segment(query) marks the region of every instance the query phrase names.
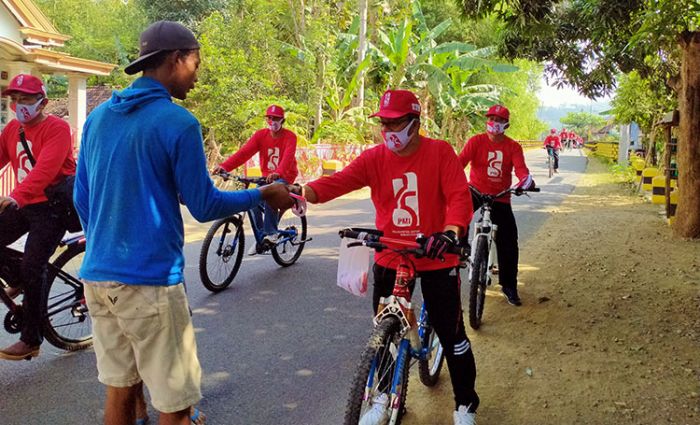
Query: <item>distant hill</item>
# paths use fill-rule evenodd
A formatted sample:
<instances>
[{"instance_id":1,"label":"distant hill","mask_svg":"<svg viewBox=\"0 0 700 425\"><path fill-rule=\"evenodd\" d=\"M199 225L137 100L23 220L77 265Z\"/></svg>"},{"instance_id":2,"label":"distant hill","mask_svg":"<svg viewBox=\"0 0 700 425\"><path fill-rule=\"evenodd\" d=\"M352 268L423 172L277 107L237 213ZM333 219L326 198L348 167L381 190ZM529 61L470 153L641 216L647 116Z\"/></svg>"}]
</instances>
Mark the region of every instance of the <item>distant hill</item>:
<instances>
[{"instance_id":1,"label":"distant hill","mask_svg":"<svg viewBox=\"0 0 700 425\"><path fill-rule=\"evenodd\" d=\"M562 124L560 123L560 119L570 112L584 112L599 113L611 109L609 102L594 102L589 104L562 105L558 106L543 106L538 109L537 114L538 119L539 119L547 124L549 128L555 128L559 130L562 128Z\"/></svg>"}]
</instances>

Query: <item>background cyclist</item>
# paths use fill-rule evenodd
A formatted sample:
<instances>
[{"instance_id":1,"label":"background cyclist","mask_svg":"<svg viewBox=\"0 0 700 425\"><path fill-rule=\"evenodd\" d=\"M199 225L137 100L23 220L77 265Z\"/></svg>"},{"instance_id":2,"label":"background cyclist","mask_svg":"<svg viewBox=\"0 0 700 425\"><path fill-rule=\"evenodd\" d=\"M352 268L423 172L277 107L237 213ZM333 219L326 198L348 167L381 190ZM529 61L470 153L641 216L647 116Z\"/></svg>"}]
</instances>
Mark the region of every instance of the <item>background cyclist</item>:
<instances>
[{"instance_id":1,"label":"background cyclist","mask_svg":"<svg viewBox=\"0 0 700 425\"><path fill-rule=\"evenodd\" d=\"M534 188L535 184L525 163L523 150L520 144L504 134L509 125L509 110L501 105L494 105L487 112L486 132L476 135L469 139L459 156L462 166L470 165L469 183L482 193L494 195L512 186L513 169L519 180L518 187L526 190ZM517 226L510 201L510 195L498 199L493 204L491 216L493 223L498 224L497 239L497 251L499 267L499 282L506 298L510 304L520 306L521 302L517 288L518 261L519 255ZM478 198L473 195L472 200L475 210L481 206Z\"/></svg>"},{"instance_id":2,"label":"background cyclist","mask_svg":"<svg viewBox=\"0 0 700 425\"><path fill-rule=\"evenodd\" d=\"M313 181L304 187L304 194L309 202L322 203L368 185L376 212L375 225L385 236L413 241L419 233L430 236L426 244L429 258L419 258L413 260L422 282L421 287L429 317L444 347L454 390L456 409L453 414L455 424L473 424L479 400L474 387L476 372L475 361L463 322L457 256L446 254L444 263L436 258L464 232L472 215L471 201L467 191L466 178L452 147L444 141L430 139L419 134L421 106L413 92L402 90L388 90L381 98L379 112L371 116L380 118L384 143L365 151L340 172ZM380 297L392 295L398 258L389 251L375 254L373 302L375 314ZM359 424L366 425L386 422L387 396L383 394L374 398L372 408L363 415Z\"/></svg>"},{"instance_id":3,"label":"background cyclist","mask_svg":"<svg viewBox=\"0 0 700 425\"><path fill-rule=\"evenodd\" d=\"M292 184L298 175L296 156L297 137L295 133L283 127L285 120L285 110L279 105L270 105L267 109L265 115L268 127L257 131L237 152L232 155L216 169L214 174L221 170L230 171L241 166L258 152L259 154L261 171L268 183L276 181ZM259 210L255 207L253 216L258 227L263 229L264 238L263 245L256 244L249 250L248 255L254 255L277 243L277 226L279 219L279 212L264 202L264 220Z\"/></svg>"},{"instance_id":4,"label":"background cyclist","mask_svg":"<svg viewBox=\"0 0 700 425\"><path fill-rule=\"evenodd\" d=\"M2 96L9 96L17 118L9 122L0 135L0 168L10 163L18 184L9 196L0 198L0 246L7 246L28 232L21 267L24 294L23 303L23 324L19 341L0 351L0 358L8 360L20 360L28 356L37 356L43 339L41 328L42 307L45 303L43 290L45 286L47 263L66 231L63 221L59 219L56 210L49 205L44 192L47 187L60 182L68 175L74 175L76 166L73 154L73 144L69 125L64 120L43 112L48 101L44 85L40 79L28 74L20 74L13 78L7 89L2 92ZM24 129L26 141L36 162L33 167L20 141L19 132L20 126ZM11 288L7 291L11 298L19 294L20 288Z\"/></svg>"},{"instance_id":5,"label":"background cyclist","mask_svg":"<svg viewBox=\"0 0 700 425\"><path fill-rule=\"evenodd\" d=\"M559 152L562 147L560 137L556 133L556 129L552 128L550 133L545 139L543 145L547 151L549 155L553 157L554 163L553 167L555 173L558 173L559 159Z\"/></svg>"}]
</instances>

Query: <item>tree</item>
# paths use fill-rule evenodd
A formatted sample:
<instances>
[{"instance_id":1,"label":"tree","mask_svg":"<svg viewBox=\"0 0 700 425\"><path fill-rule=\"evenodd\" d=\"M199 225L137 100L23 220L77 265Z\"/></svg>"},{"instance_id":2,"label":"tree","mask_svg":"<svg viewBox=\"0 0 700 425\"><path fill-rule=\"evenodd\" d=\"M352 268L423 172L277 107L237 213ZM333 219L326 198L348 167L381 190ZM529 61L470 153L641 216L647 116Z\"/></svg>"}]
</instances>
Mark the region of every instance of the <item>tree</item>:
<instances>
[{"instance_id":1,"label":"tree","mask_svg":"<svg viewBox=\"0 0 700 425\"><path fill-rule=\"evenodd\" d=\"M601 127L606 124L607 120L599 115L586 112L570 112L560 119L560 121L568 130L572 130L580 135L588 135L593 131Z\"/></svg>"},{"instance_id":2,"label":"tree","mask_svg":"<svg viewBox=\"0 0 700 425\"><path fill-rule=\"evenodd\" d=\"M194 26L202 19L206 17L215 11L225 10L230 2L229 0L174 0L164 1L142 0L136 0L137 6L143 10L148 18L149 22L154 22L160 20L178 21L188 26Z\"/></svg>"},{"instance_id":3,"label":"tree","mask_svg":"<svg viewBox=\"0 0 700 425\"><path fill-rule=\"evenodd\" d=\"M601 0L595 1L573 0L456 0L467 16L476 17L496 15L503 24L499 50L508 58L522 57L547 63L545 70L557 84L571 83L587 96L595 97L611 91L615 84L615 76L620 72L638 71L642 77L654 76L658 80L663 80L677 92L680 117L678 155L680 196L673 231L681 237L700 238L700 109L694 106L700 104L700 36L698 32L700 20L700 3L695 0Z\"/></svg>"}]
</instances>

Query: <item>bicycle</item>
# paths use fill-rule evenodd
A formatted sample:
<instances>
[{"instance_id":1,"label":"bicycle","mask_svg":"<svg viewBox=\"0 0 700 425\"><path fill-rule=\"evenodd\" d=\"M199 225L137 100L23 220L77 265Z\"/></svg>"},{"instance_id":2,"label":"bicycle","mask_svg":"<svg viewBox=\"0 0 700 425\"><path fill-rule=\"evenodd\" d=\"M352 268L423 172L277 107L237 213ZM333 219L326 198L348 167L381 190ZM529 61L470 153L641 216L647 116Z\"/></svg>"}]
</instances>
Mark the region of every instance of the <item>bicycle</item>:
<instances>
[{"instance_id":1,"label":"bicycle","mask_svg":"<svg viewBox=\"0 0 700 425\"><path fill-rule=\"evenodd\" d=\"M486 290L492 283L494 271L498 264L496 240L498 226L491 221L491 211L493 203L498 199L512 193L519 196L525 192L540 192L539 187L526 191L512 187L494 195L483 194L477 189L470 185L470 191L482 202L478 210L479 217L474 227L474 234L471 244L470 262L468 268L468 275L470 284L469 301L469 326L476 330L481 325L485 301Z\"/></svg>"},{"instance_id":2,"label":"bicycle","mask_svg":"<svg viewBox=\"0 0 700 425\"><path fill-rule=\"evenodd\" d=\"M69 351L81 350L92 346L92 330L82 282L76 277L82 261L85 250L85 236L81 233L66 236L60 243L58 248L66 248L57 258L48 264L45 294L46 303L42 324L43 334L47 341L58 348ZM0 300L9 309L4 319L4 328L8 333L15 334L21 331L23 320L21 303L17 303L4 290L9 287L21 287L21 275L20 271L23 253L8 247L1 247L0 252Z\"/></svg>"},{"instance_id":3,"label":"bicycle","mask_svg":"<svg viewBox=\"0 0 700 425\"><path fill-rule=\"evenodd\" d=\"M226 289L234 279L240 267L245 250L244 217L243 213L238 213L231 216L215 221L204 238L200 254L199 263L200 278L205 288L215 293ZM277 241L272 245L265 242L262 228L253 217L256 208L263 212L264 206L260 204L247 211L256 244L264 250L270 252L275 262L283 267L288 267L295 263L300 256L306 243L313 239L307 237L307 221L305 215L297 216L290 209L281 213L278 225ZM249 178L237 176L233 177L227 172L217 174L226 180L232 178L242 184L245 190L252 184L260 186L267 184L265 178Z\"/></svg>"},{"instance_id":4,"label":"bicycle","mask_svg":"<svg viewBox=\"0 0 700 425\"><path fill-rule=\"evenodd\" d=\"M550 179L553 175L555 171L554 166L554 159L555 149L552 147L548 146L547 148L546 146L548 160L547 158L548 176Z\"/></svg>"},{"instance_id":5,"label":"bicycle","mask_svg":"<svg viewBox=\"0 0 700 425\"><path fill-rule=\"evenodd\" d=\"M390 394L390 400L387 405L390 424L396 425L400 423L404 413L411 359L418 363L420 381L427 386L433 386L437 383L444 361L444 350L434 330L430 325L425 305L421 306L417 322L411 301L410 285L415 281L416 274L409 257L413 255L419 257L424 255L421 237L414 242L384 237L379 230L351 228L339 231L340 236L360 240L349 244L348 247L362 245L379 250L389 249L399 254L400 262L397 268L395 285L391 296L381 298L374 321L374 330L365 347L357 370L354 375L345 413L344 425L356 425L364 413L371 408L371 401L380 394ZM460 247L454 247L448 250L464 259L468 250Z\"/></svg>"}]
</instances>

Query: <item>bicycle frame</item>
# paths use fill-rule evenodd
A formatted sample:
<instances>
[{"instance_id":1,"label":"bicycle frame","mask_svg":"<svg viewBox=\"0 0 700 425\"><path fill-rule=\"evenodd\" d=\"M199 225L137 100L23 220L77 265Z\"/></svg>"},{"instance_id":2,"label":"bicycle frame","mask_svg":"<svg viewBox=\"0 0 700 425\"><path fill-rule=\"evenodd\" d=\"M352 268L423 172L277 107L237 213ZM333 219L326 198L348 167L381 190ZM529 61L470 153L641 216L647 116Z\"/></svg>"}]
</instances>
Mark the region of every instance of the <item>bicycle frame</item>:
<instances>
[{"instance_id":1,"label":"bicycle frame","mask_svg":"<svg viewBox=\"0 0 700 425\"><path fill-rule=\"evenodd\" d=\"M489 253L487 267L487 285L490 285L493 277L493 267L498 264L496 237L498 226L491 221L491 202L500 195L496 195L492 200L484 199L479 209L480 216L475 225L474 230L474 235L471 244L471 258L475 258L478 239L482 237L486 238ZM468 276L472 276L472 266L470 262L468 272ZM479 192L478 196L483 196Z\"/></svg>"}]
</instances>

